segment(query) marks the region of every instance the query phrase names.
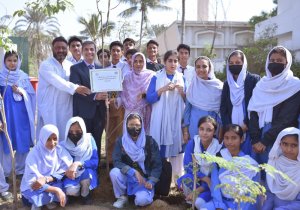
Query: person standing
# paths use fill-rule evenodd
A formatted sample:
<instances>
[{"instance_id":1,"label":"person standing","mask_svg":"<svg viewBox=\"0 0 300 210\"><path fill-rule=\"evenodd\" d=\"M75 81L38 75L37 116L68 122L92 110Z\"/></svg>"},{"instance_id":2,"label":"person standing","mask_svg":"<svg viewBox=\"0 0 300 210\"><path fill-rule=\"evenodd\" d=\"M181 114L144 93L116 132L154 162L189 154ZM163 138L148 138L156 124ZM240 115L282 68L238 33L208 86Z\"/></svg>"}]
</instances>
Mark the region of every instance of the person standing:
<instances>
[{"instance_id":1,"label":"person standing","mask_svg":"<svg viewBox=\"0 0 300 210\"><path fill-rule=\"evenodd\" d=\"M123 82L123 90L120 94L120 97L118 101L122 104L125 109L125 116L127 116L131 113L136 112L142 117L144 124L143 124L146 134L150 133L149 132L151 112L151 105L147 103L146 98L145 100L147 90L151 80L155 73L152 71L146 69L146 61L145 57L142 53L138 52L133 55L132 60L132 72L126 75ZM126 128L126 123L124 122L123 128Z\"/></svg>"},{"instance_id":2,"label":"person standing","mask_svg":"<svg viewBox=\"0 0 300 210\"><path fill-rule=\"evenodd\" d=\"M82 40L76 36L72 36L68 41L69 51L71 52L71 56L70 56L66 59L68 60L74 64L78 63L83 61L82 52Z\"/></svg>"},{"instance_id":3,"label":"person standing","mask_svg":"<svg viewBox=\"0 0 300 210\"><path fill-rule=\"evenodd\" d=\"M30 82L28 75L20 69L21 64L21 60L16 51L7 51L4 56L2 62L3 66L0 72L0 92L3 98L6 118L6 122L8 133L10 137L13 149L15 152L16 166L15 170L17 175L23 175L25 167L25 160L29 151L31 146L34 144L35 134L35 128L34 121L35 117L36 99L35 92ZM12 170L11 157L8 143L4 132L1 132L0 137L0 153L5 175L7 178Z\"/></svg>"},{"instance_id":4,"label":"person standing","mask_svg":"<svg viewBox=\"0 0 300 210\"><path fill-rule=\"evenodd\" d=\"M211 61L207 56L201 56L196 59L195 64L196 75L192 81L187 91L186 96L186 105L184 113L183 124L183 133L184 139L186 143L191 138L192 140L194 136L198 134L198 123L201 118L209 115L214 118L219 126L221 123L219 113L223 84L220 80L216 78L214 71L214 67ZM216 130L216 135L218 136L220 130Z\"/></svg>"},{"instance_id":5,"label":"person standing","mask_svg":"<svg viewBox=\"0 0 300 210\"><path fill-rule=\"evenodd\" d=\"M42 62L39 69L39 83L37 91L38 120L37 129L37 135L39 134L39 130L46 124L53 124L57 126L60 133L65 133L65 126L67 122L72 116L73 112L72 105L72 95L76 93L84 95L90 95L90 90L86 87L82 86L69 82L70 70L72 63L66 60L67 52L67 40L63 37L56 37L52 42L52 48L53 56Z\"/></svg>"},{"instance_id":6,"label":"person standing","mask_svg":"<svg viewBox=\"0 0 300 210\"><path fill-rule=\"evenodd\" d=\"M105 126L106 112L105 100L106 100L108 95L107 92L102 92L100 93L93 93L89 95L85 96L75 93L73 99L73 116L77 116L82 117L84 121L86 126L87 132L92 134L96 142L98 150L98 157L100 161L101 143L101 139L103 131ZM100 67L94 63L96 52L96 46L94 42L90 41L84 41L83 44L83 54L84 60L80 63L76 64L71 67L70 81L75 84L82 85L88 88L91 88L91 84L89 74L90 69L99 69Z\"/></svg>"},{"instance_id":7,"label":"person standing","mask_svg":"<svg viewBox=\"0 0 300 210\"><path fill-rule=\"evenodd\" d=\"M165 68L158 72L152 78L146 95L146 99L148 103L152 104L152 110L150 124L150 134L156 141L160 149L161 158L169 158L172 165L172 171L173 183L175 183L176 177L183 175L183 159L182 146L183 142L182 129L182 120L184 109L185 91L185 85L183 75L177 71L178 59L178 55L176 51L170 50L165 53L164 58Z\"/></svg>"},{"instance_id":8,"label":"person standing","mask_svg":"<svg viewBox=\"0 0 300 210\"><path fill-rule=\"evenodd\" d=\"M123 42L124 50L124 51L123 55L121 59L123 62L127 62L126 54L128 50L133 49L135 49L135 41L131 38L125 38Z\"/></svg>"},{"instance_id":9,"label":"person standing","mask_svg":"<svg viewBox=\"0 0 300 210\"><path fill-rule=\"evenodd\" d=\"M109 50L105 49L101 49L97 51L97 57L101 65L100 69L101 68L105 68L109 66L111 66L110 58L110 54Z\"/></svg>"},{"instance_id":10,"label":"person standing","mask_svg":"<svg viewBox=\"0 0 300 210\"><path fill-rule=\"evenodd\" d=\"M158 55L158 50L159 44L154 40L149 40L147 44L147 50L146 48L147 53L146 68L152 70L156 72L164 68L164 65L159 62L157 57Z\"/></svg>"},{"instance_id":11,"label":"person standing","mask_svg":"<svg viewBox=\"0 0 300 210\"><path fill-rule=\"evenodd\" d=\"M118 92L114 91L113 91L109 93L110 98L109 101L110 101L109 108L109 122L108 129L106 133L108 140L108 155L108 159L111 164L112 162L112 154L115 143L117 138L122 134L123 130L124 108L122 107L117 108L115 104L116 99L118 96ZM112 59L110 68L117 68L121 69L123 77L124 78L127 74L131 72L129 65L125 62L122 61L121 58L123 54L123 45L121 42L117 41L113 41L110 45L110 50Z\"/></svg>"},{"instance_id":12,"label":"person standing","mask_svg":"<svg viewBox=\"0 0 300 210\"><path fill-rule=\"evenodd\" d=\"M222 93L220 110L222 122L223 126L234 123L240 125L242 128L245 136L244 141L242 144L242 150L245 154L250 155L252 150L248 129L249 125L248 111L248 106L253 90L260 78L258 75L251 73L247 71L247 60L245 54L239 50L234 50L229 56L228 61L226 66L226 70L227 80L225 81Z\"/></svg>"},{"instance_id":13,"label":"person standing","mask_svg":"<svg viewBox=\"0 0 300 210\"><path fill-rule=\"evenodd\" d=\"M179 64L177 68L177 70L183 74L188 88L192 80L195 75L195 68L192 66L188 65L188 61L190 57L190 46L189 46L185 44L179 44L177 48Z\"/></svg>"}]
</instances>

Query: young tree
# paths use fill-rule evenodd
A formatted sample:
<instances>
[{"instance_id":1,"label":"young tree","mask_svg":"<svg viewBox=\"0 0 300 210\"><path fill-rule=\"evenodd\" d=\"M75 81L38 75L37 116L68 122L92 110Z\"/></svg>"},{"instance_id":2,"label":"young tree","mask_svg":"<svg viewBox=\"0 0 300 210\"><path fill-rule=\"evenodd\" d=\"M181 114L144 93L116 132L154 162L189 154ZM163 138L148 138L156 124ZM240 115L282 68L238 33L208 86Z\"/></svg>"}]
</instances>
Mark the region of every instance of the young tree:
<instances>
[{"instance_id":1,"label":"young tree","mask_svg":"<svg viewBox=\"0 0 300 210\"><path fill-rule=\"evenodd\" d=\"M181 26L182 30L181 31L181 43L184 43L185 27L185 0L182 0L182 13Z\"/></svg>"}]
</instances>

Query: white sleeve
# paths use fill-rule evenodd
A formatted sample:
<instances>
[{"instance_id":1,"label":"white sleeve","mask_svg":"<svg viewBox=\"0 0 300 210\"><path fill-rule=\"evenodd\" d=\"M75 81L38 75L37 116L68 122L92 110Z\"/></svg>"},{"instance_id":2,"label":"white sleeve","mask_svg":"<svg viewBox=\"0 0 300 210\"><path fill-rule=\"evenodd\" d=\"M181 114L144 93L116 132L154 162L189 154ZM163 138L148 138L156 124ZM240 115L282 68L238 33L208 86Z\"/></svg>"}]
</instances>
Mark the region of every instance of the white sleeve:
<instances>
[{"instance_id":1,"label":"white sleeve","mask_svg":"<svg viewBox=\"0 0 300 210\"><path fill-rule=\"evenodd\" d=\"M39 76L41 77L50 84L58 89L62 91L67 92L72 95L74 94L76 90L79 85L73 83L68 81L56 74L53 70L53 66L43 62L40 67L39 72Z\"/></svg>"}]
</instances>

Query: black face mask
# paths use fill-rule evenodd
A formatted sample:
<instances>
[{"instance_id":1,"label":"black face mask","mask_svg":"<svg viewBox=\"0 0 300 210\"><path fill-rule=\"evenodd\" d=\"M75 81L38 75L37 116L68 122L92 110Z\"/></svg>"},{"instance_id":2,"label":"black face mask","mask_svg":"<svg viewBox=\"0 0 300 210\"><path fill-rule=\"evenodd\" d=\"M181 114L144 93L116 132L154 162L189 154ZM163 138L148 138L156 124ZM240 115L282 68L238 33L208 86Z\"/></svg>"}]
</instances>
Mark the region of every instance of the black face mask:
<instances>
[{"instance_id":1,"label":"black face mask","mask_svg":"<svg viewBox=\"0 0 300 210\"><path fill-rule=\"evenodd\" d=\"M68 137L76 146L77 144L77 143L82 137L83 133L78 133L74 134L72 133L68 133Z\"/></svg>"},{"instance_id":2,"label":"black face mask","mask_svg":"<svg viewBox=\"0 0 300 210\"><path fill-rule=\"evenodd\" d=\"M127 127L127 131L131 137L138 137L141 132L141 128L131 127Z\"/></svg>"},{"instance_id":3,"label":"black face mask","mask_svg":"<svg viewBox=\"0 0 300 210\"><path fill-rule=\"evenodd\" d=\"M269 71L271 72L272 76L275 76L281 73L282 73L282 72L285 68L285 64L281 63L269 63L268 66Z\"/></svg>"},{"instance_id":4,"label":"black face mask","mask_svg":"<svg viewBox=\"0 0 300 210\"><path fill-rule=\"evenodd\" d=\"M241 72L243 65L229 65L229 71L234 75L239 75L240 71Z\"/></svg>"}]
</instances>

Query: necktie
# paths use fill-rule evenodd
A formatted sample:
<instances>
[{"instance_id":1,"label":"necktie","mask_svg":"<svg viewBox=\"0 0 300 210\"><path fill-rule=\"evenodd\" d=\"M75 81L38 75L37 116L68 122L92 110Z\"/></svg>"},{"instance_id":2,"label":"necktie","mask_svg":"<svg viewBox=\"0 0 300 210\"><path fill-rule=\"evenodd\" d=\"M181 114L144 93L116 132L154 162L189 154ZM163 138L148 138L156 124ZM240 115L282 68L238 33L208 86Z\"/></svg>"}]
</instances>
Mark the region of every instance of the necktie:
<instances>
[{"instance_id":1,"label":"necktie","mask_svg":"<svg viewBox=\"0 0 300 210\"><path fill-rule=\"evenodd\" d=\"M116 91L112 91L110 94L111 98L116 98L117 96L117 92ZM116 65L113 65L113 68L117 68Z\"/></svg>"},{"instance_id":2,"label":"necktie","mask_svg":"<svg viewBox=\"0 0 300 210\"><path fill-rule=\"evenodd\" d=\"M180 67L182 71L183 75L184 73L184 71L188 68L182 67Z\"/></svg>"},{"instance_id":3,"label":"necktie","mask_svg":"<svg viewBox=\"0 0 300 210\"><path fill-rule=\"evenodd\" d=\"M91 64L89 65L88 66L89 69L93 69L95 67Z\"/></svg>"}]
</instances>

